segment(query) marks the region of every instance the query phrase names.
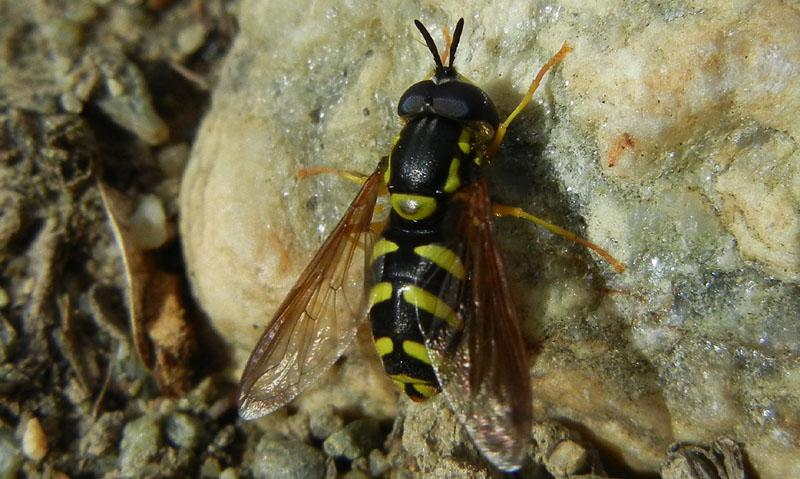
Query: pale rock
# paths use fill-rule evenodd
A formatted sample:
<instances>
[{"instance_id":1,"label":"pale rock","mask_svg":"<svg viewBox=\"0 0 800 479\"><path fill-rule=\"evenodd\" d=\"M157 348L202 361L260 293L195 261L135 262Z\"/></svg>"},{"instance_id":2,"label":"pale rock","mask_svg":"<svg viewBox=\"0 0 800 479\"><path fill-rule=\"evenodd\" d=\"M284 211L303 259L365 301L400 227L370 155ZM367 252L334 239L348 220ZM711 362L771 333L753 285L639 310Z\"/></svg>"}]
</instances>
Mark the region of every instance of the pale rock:
<instances>
[{"instance_id":1,"label":"pale rock","mask_svg":"<svg viewBox=\"0 0 800 479\"><path fill-rule=\"evenodd\" d=\"M798 245L800 98L800 11L789 2L711 1L703 4L600 2L521 2L465 3L383 2L369 10L356 2L248 1L241 3L241 34L232 49L183 178L181 197L181 233L194 293L230 349L237 375L276 307L354 196L358 186L330 174L297 181L297 168L325 166L369 174L401 128L394 108L403 91L431 71L432 61L411 21L421 19L441 45L441 29L465 15L466 25L455 63L460 72L491 95L503 116L515 108L536 72L566 41L575 49L545 78L532 103L513 124L487 178L497 201L522 207L598 243L629 266L621 275L581 248L519 220L500 219L497 225L511 289L530 345L535 418L568 420L634 470L655 473L675 441L709 443L724 435L740 443L760 477L800 477L800 380L800 322L800 249ZM487 473L432 456L470 442L440 398L407 409L402 444L407 453L426 465L428 477L479 477ZM384 385L359 374L349 375L363 405ZM349 388L338 375L332 383L342 405ZM348 369L360 356L347 353ZM324 403L323 387L313 393Z\"/></svg>"}]
</instances>

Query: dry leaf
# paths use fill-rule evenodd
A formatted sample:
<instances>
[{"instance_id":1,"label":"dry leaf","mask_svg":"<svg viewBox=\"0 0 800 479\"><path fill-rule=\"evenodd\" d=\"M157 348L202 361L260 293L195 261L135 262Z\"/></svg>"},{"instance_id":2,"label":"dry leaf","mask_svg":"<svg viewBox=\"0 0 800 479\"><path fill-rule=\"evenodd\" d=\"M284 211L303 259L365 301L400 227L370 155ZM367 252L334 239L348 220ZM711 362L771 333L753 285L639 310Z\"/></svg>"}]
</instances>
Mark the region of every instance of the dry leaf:
<instances>
[{"instance_id":1,"label":"dry leaf","mask_svg":"<svg viewBox=\"0 0 800 479\"><path fill-rule=\"evenodd\" d=\"M121 250L128 287L126 295L135 347L145 367L154 375L162 392L183 393L189 386L188 376L189 370L188 365L195 347L195 336L186 319L180 278L157 269L152 252L142 250L133 239L129 227L133 206L132 201L104 183L98 182L106 210L112 225L117 243Z\"/></svg>"},{"instance_id":2,"label":"dry leaf","mask_svg":"<svg viewBox=\"0 0 800 479\"><path fill-rule=\"evenodd\" d=\"M195 352L195 334L186 321L186 311L182 304L182 286L180 277L155 269L148 283L145 297L159 299L155 301L144 302L143 315L147 320L147 333L152 343L155 359L153 371L161 390L179 392L189 390L189 360Z\"/></svg>"}]
</instances>

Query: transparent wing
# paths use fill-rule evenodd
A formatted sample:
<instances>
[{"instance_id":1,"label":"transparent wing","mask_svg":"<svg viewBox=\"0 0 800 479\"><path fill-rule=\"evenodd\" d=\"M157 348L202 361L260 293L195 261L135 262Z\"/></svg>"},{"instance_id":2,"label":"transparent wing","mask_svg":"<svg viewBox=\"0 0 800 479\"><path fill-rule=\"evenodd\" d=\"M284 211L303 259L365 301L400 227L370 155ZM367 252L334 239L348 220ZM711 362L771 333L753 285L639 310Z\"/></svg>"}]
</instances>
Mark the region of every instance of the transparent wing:
<instances>
[{"instance_id":1,"label":"transparent wing","mask_svg":"<svg viewBox=\"0 0 800 479\"><path fill-rule=\"evenodd\" d=\"M365 262L365 252L369 252L375 235L370 230L377 199L386 190L382 178L383 167L379 167L365 182L343 218L325 242L276 311L274 318L261 337L250 357L241 378L239 396L239 415L246 420L254 419L270 413L285 405L324 374L341 355L355 337L357 327L366 316L364 302Z\"/></svg>"},{"instance_id":2,"label":"transparent wing","mask_svg":"<svg viewBox=\"0 0 800 479\"><path fill-rule=\"evenodd\" d=\"M529 442L531 425L531 398L527 357L519 325L510 296L502 262L496 243L491 204L484 181L480 180L457 196L458 205L451 219L453 235L446 246L462 260L465 273L463 282L449 274L440 284L439 299L455 308L461 328L454 328L442 321L432 324L428 331L423 330L429 356L446 399L480 451L497 467L506 471L516 470L522 465Z\"/></svg>"}]
</instances>

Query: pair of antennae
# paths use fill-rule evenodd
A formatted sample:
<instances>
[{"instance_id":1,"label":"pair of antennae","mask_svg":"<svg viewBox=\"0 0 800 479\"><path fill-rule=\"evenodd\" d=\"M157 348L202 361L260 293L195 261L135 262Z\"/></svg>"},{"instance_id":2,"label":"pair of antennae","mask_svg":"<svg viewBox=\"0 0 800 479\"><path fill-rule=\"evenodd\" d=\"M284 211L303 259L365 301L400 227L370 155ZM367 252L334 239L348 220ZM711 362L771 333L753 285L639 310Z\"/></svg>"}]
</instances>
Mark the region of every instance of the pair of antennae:
<instances>
[{"instance_id":1,"label":"pair of antennae","mask_svg":"<svg viewBox=\"0 0 800 479\"><path fill-rule=\"evenodd\" d=\"M419 20L414 20L415 24L423 36L427 45L433 56L438 70L445 68L439 55L438 49L433 39L430 34L424 26ZM449 59L448 68L452 69L456 51L459 43L464 23L464 19L460 18L457 23L450 46Z\"/></svg>"}]
</instances>

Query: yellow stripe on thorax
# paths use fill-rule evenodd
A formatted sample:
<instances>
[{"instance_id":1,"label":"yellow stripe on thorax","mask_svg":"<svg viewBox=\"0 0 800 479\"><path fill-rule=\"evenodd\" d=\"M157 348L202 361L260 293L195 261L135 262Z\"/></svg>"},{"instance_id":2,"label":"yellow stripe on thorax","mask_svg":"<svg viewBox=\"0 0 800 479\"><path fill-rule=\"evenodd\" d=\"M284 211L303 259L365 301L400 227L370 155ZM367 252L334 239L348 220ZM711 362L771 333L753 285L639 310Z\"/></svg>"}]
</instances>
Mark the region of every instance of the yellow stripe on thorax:
<instances>
[{"instance_id":1,"label":"yellow stripe on thorax","mask_svg":"<svg viewBox=\"0 0 800 479\"><path fill-rule=\"evenodd\" d=\"M465 280L466 272L463 263L456 253L449 249L443 246L435 244L417 246L414 250L416 254L431 261L461 281Z\"/></svg>"},{"instance_id":2,"label":"yellow stripe on thorax","mask_svg":"<svg viewBox=\"0 0 800 479\"><path fill-rule=\"evenodd\" d=\"M462 329L463 324L454 311L445 303L436 296L425 290L415 285L405 285L400 288L403 299L410 304L423 310L444 321L453 328L458 330Z\"/></svg>"},{"instance_id":3,"label":"yellow stripe on thorax","mask_svg":"<svg viewBox=\"0 0 800 479\"><path fill-rule=\"evenodd\" d=\"M392 145L392 149L388 157L386 169L384 173L384 182L389 185L391 178L391 166L392 154L394 150L394 146L399 142L401 136L397 135L393 140Z\"/></svg>"},{"instance_id":4,"label":"yellow stripe on thorax","mask_svg":"<svg viewBox=\"0 0 800 479\"><path fill-rule=\"evenodd\" d=\"M452 193L456 191L461 185L460 176L460 161L458 157L454 157L451 161L448 174L443 190L447 193Z\"/></svg>"},{"instance_id":5,"label":"yellow stripe on thorax","mask_svg":"<svg viewBox=\"0 0 800 479\"><path fill-rule=\"evenodd\" d=\"M468 128L462 128L458 141L458 145L461 151L466 155L468 155L470 151L471 146L470 148L471 130Z\"/></svg>"}]
</instances>

